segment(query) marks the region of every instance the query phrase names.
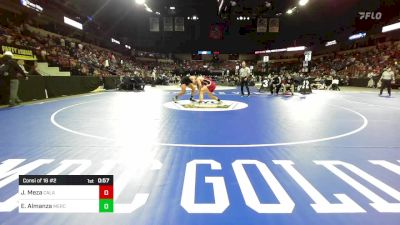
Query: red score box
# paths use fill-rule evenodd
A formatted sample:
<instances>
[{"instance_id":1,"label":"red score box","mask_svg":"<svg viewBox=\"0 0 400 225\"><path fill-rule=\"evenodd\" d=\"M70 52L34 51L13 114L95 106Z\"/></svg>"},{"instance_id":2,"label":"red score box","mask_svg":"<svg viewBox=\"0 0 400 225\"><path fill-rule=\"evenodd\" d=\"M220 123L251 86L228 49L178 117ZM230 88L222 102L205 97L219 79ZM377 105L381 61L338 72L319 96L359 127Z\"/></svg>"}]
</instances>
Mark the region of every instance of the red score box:
<instances>
[{"instance_id":1,"label":"red score box","mask_svg":"<svg viewBox=\"0 0 400 225\"><path fill-rule=\"evenodd\" d=\"M113 199L113 186L111 185L100 185L99 188L99 198L102 199Z\"/></svg>"}]
</instances>

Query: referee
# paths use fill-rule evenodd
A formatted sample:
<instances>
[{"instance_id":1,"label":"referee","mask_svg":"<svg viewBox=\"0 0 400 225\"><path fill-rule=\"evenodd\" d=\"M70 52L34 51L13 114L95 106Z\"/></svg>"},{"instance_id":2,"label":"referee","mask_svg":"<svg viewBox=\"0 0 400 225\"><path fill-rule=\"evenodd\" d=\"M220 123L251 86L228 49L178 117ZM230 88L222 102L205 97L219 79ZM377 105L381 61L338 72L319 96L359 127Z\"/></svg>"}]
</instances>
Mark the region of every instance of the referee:
<instances>
[{"instance_id":1,"label":"referee","mask_svg":"<svg viewBox=\"0 0 400 225\"><path fill-rule=\"evenodd\" d=\"M383 92L383 91L386 87L388 90L389 98L391 95L391 83L394 82L395 82L394 73L391 68L392 67L387 67L382 74L381 78L380 79L382 84L381 85L380 92L379 96L381 96Z\"/></svg>"},{"instance_id":2,"label":"referee","mask_svg":"<svg viewBox=\"0 0 400 225\"><path fill-rule=\"evenodd\" d=\"M250 68L246 66L246 62L244 60L242 63L242 67L239 71L240 78L241 84L241 94L242 98L244 95L244 91L243 89L245 85L248 93L247 97L248 96L250 96L249 83L250 78L251 74Z\"/></svg>"}]
</instances>

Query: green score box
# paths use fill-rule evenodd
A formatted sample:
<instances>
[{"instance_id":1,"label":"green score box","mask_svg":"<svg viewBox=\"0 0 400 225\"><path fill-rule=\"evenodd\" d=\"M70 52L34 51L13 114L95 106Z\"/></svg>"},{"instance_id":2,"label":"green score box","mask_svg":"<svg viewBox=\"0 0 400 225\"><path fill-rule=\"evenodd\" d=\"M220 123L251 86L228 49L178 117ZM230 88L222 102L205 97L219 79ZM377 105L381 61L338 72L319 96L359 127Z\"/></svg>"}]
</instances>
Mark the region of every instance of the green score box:
<instances>
[{"instance_id":1,"label":"green score box","mask_svg":"<svg viewBox=\"0 0 400 225\"><path fill-rule=\"evenodd\" d=\"M99 212L102 213L108 213L113 212L114 204L113 199L100 199L99 202Z\"/></svg>"}]
</instances>

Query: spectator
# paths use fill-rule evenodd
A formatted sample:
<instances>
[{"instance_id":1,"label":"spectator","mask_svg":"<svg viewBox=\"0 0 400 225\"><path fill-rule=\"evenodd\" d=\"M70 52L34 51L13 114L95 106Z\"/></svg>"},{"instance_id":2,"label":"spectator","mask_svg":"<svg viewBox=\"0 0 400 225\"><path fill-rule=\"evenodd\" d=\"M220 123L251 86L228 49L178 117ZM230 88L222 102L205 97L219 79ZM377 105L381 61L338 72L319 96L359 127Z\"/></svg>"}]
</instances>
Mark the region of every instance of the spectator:
<instances>
[{"instance_id":1,"label":"spectator","mask_svg":"<svg viewBox=\"0 0 400 225\"><path fill-rule=\"evenodd\" d=\"M13 55L11 52L8 51L4 53L2 60L3 62L0 70L2 74L2 76L10 78L9 79L10 89L9 104L10 106L14 106L20 104L22 101L19 99L18 94L19 86L19 82L18 78L24 75L27 79L26 75L19 65L12 59Z\"/></svg>"}]
</instances>

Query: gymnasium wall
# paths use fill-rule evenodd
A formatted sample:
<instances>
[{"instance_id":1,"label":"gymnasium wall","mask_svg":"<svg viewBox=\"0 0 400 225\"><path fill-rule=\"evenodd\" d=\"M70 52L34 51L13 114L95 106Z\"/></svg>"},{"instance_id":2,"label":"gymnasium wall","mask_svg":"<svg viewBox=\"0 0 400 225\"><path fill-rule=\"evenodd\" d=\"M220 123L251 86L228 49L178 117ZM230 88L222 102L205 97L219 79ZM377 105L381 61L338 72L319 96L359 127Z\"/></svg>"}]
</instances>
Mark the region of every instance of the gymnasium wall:
<instances>
[{"instance_id":1,"label":"gymnasium wall","mask_svg":"<svg viewBox=\"0 0 400 225\"><path fill-rule=\"evenodd\" d=\"M96 90L99 86L104 85L105 90L116 89L120 83L120 77L104 77L102 81L99 77L81 76L64 77L46 76L29 76L29 80L20 80L20 86L18 94L22 101L27 101L38 100L57 97L80 94L88 93ZM9 93L8 80L1 76L0 81L0 105L4 104L8 104ZM368 78L358 78L356 79L350 79L350 86L361 87L366 87L368 82ZM392 87L398 88L399 84L397 84ZM260 73L255 75L261 75Z\"/></svg>"},{"instance_id":2,"label":"gymnasium wall","mask_svg":"<svg viewBox=\"0 0 400 225\"><path fill-rule=\"evenodd\" d=\"M47 94L48 98L88 93L96 89L103 84L99 77L82 77L84 76L70 77L38 76L29 76L28 80L20 79L20 85L18 94L21 100L26 101L45 99ZM0 104L8 104L9 94L9 80L4 77L0 77L0 86L2 87L0 90ZM109 81L108 84L109 89L115 88L116 84L114 81ZM110 80L115 79L119 81L119 77L115 78L105 78L106 80Z\"/></svg>"}]
</instances>

